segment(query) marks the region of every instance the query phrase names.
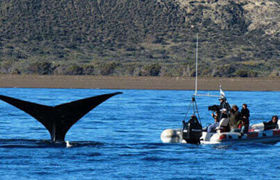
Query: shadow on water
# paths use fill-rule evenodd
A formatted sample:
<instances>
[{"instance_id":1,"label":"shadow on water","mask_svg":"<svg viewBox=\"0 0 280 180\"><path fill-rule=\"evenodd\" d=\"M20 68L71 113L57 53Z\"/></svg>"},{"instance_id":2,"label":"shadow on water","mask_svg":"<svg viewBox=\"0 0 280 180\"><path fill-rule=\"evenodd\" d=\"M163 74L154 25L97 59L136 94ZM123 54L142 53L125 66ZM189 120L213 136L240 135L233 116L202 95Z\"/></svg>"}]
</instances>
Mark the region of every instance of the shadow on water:
<instances>
[{"instance_id":1,"label":"shadow on water","mask_svg":"<svg viewBox=\"0 0 280 180\"><path fill-rule=\"evenodd\" d=\"M61 142L55 142L55 143L49 140L43 140L25 139L0 139L0 148L64 148L87 147L99 147L105 145L101 142L91 141L85 141Z\"/></svg>"}]
</instances>

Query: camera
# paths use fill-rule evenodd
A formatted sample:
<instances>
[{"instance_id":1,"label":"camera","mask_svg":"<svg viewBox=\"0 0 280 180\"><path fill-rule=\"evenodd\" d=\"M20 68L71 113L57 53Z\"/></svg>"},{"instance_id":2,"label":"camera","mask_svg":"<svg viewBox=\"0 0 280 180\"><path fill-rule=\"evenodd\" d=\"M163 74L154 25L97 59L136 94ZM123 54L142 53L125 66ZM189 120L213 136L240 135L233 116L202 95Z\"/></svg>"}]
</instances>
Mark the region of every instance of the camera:
<instances>
[{"instance_id":1,"label":"camera","mask_svg":"<svg viewBox=\"0 0 280 180\"><path fill-rule=\"evenodd\" d=\"M220 110L219 105L211 105L213 106L208 106L208 110L210 111L214 111L219 112L219 108Z\"/></svg>"}]
</instances>

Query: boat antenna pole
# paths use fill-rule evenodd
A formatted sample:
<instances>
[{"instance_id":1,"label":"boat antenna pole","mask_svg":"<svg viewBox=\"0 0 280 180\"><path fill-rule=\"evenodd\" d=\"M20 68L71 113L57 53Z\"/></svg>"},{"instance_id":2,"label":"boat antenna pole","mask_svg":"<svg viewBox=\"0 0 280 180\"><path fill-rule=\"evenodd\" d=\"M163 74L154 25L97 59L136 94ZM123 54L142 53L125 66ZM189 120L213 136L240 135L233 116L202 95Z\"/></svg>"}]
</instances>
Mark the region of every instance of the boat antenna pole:
<instances>
[{"instance_id":1,"label":"boat antenna pole","mask_svg":"<svg viewBox=\"0 0 280 180\"><path fill-rule=\"evenodd\" d=\"M197 82L198 72L198 32L196 35L196 59L195 72L196 72L195 75L195 91L194 95L197 95L197 88L198 80Z\"/></svg>"},{"instance_id":2,"label":"boat antenna pole","mask_svg":"<svg viewBox=\"0 0 280 180\"><path fill-rule=\"evenodd\" d=\"M198 111L198 107L196 102L197 90L198 78L197 80L198 74L198 32L196 35L196 51L195 55L196 59L195 72L195 92L193 96L192 95L192 100L189 106L188 107L187 114L186 112L185 120L186 120L188 112L189 112L191 105L193 109L193 112L196 116L197 114L198 119L201 125L201 123L200 116Z\"/></svg>"}]
</instances>

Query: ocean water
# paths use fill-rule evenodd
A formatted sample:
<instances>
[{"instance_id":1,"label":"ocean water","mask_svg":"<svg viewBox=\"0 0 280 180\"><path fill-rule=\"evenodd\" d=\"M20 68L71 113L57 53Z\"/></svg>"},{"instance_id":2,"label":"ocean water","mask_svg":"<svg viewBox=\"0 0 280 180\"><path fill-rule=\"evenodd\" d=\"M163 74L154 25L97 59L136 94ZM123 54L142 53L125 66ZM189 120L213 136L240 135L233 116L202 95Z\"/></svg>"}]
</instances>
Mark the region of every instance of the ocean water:
<instances>
[{"instance_id":1,"label":"ocean water","mask_svg":"<svg viewBox=\"0 0 280 180\"><path fill-rule=\"evenodd\" d=\"M101 90L79 89L41 89L1 88L0 94L47 105L55 105L91 96L120 91L124 94L115 96L100 105L85 116L71 128L66 137L73 147L67 148L63 145L54 145L49 142L50 137L47 130L38 122L27 114L4 102L0 101L0 179L141 179L280 179L280 143L274 144L246 144L212 145L168 144L163 144L160 139L160 134L164 129L173 128L181 128L181 123L185 118L193 91L147 90ZM225 91L227 97L230 104L241 105L246 102L251 112L251 124L270 120L271 116L280 113L279 104L280 92L257 92ZM219 103L216 97L198 97L197 102L202 122L204 126L212 122L211 113L207 110L207 106ZM218 91L201 91L207 93L218 95ZM187 115L187 119L192 113L191 110Z\"/></svg>"}]
</instances>

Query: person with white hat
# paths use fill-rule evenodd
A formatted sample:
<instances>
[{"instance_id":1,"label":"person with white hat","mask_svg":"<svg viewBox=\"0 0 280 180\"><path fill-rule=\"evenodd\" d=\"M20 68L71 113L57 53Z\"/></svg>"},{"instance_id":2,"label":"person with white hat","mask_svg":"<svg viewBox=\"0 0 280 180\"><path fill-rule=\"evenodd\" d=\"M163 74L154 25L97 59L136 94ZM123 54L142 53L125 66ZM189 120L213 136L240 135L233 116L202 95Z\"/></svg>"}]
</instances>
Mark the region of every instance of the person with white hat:
<instances>
[{"instance_id":1,"label":"person with white hat","mask_svg":"<svg viewBox=\"0 0 280 180\"><path fill-rule=\"evenodd\" d=\"M222 109L226 109L226 114L229 116L231 108L228 102L227 101L225 96L220 96L219 101L220 101L220 105L219 108L222 113L222 110ZM221 120L222 118L222 116L221 118L222 114L221 112L219 119Z\"/></svg>"},{"instance_id":2,"label":"person with white hat","mask_svg":"<svg viewBox=\"0 0 280 180\"><path fill-rule=\"evenodd\" d=\"M227 110L228 109L225 108L221 109L221 119L219 123L219 127L218 125L217 130L220 130L222 132L228 132L230 130L229 125L229 119L228 115Z\"/></svg>"}]
</instances>

